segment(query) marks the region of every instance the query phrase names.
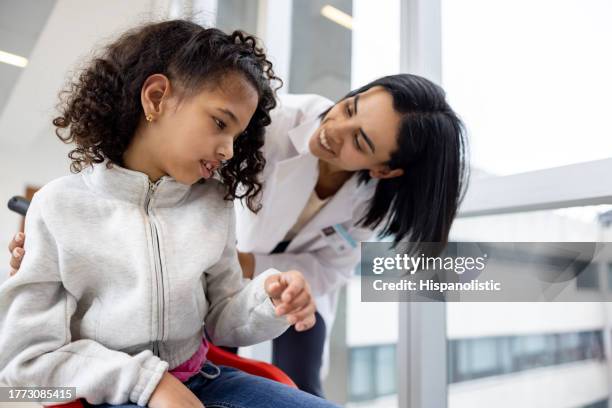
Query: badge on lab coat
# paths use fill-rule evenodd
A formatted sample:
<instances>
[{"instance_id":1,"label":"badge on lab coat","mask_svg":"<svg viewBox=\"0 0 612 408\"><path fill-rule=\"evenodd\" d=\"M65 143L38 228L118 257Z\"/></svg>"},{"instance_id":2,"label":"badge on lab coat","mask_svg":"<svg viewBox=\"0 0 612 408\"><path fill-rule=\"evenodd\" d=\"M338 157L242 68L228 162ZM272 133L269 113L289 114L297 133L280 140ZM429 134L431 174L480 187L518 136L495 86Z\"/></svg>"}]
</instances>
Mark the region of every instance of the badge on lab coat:
<instances>
[{"instance_id":1,"label":"badge on lab coat","mask_svg":"<svg viewBox=\"0 0 612 408\"><path fill-rule=\"evenodd\" d=\"M326 241L329 246L338 254L343 254L352 250L357 247L357 243L355 241L350 235L346 229L340 224L335 225L323 228L320 232L320 234Z\"/></svg>"}]
</instances>

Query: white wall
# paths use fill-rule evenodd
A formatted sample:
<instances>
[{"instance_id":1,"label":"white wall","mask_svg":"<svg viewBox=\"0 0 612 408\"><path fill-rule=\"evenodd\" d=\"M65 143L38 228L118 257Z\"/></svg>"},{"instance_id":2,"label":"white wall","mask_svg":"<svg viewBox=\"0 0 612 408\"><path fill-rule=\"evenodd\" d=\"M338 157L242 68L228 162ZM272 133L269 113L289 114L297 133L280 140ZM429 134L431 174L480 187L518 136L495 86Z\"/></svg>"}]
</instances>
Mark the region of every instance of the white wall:
<instances>
[{"instance_id":1,"label":"white wall","mask_svg":"<svg viewBox=\"0 0 612 408\"><path fill-rule=\"evenodd\" d=\"M57 93L65 82L68 71L73 69L86 58L96 45L103 44L134 24L165 15L168 9L170 0L108 0L104 1L86 0L58 0L30 56L29 63L20 76L0 117L0 172L2 179L0 186L0 204L3 209L0 213L0 254L0 282L5 279L8 268L8 252L3 248L19 227L20 217L6 209L6 203L11 196L24 193L27 185L43 185L50 180L69 173L69 162L66 156L69 148L61 143L53 133L51 122L57 100Z\"/></svg>"}]
</instances>

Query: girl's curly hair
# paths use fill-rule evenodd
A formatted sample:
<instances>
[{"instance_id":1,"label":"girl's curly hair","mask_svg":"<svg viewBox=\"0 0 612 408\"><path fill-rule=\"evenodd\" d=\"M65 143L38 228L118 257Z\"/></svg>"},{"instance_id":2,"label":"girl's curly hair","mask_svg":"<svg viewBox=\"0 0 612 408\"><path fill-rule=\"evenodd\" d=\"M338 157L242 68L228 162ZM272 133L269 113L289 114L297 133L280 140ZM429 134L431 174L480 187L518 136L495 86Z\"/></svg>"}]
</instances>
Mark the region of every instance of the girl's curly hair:
<instances>
[{"instance_id":1,"label":"girl's curly hair","mask_svg":"<svg viewBox=\"0 0 612 408\"><path fill-rule=\"evenodd\" d=\"M258 45L256 38L241 31L235 31L229 35L215 28L206 28L187 20L172 20L158 23L151 23L132 29L102 50L60 94L60 115L53 120L57 135L64 143L75 143L76 147L69 153L72 172L78 173L85 167L108 159L109 163L123 165L123 155L131 142L137 127L143 116L140 98L142 85L149 76L157 73L166 75L170 80L178 84L186 96L197 93L203 86L217 83L220 78L229 72L239 72L254 86L259 96L258 106L244 133L236 139L233 157L219 171L224 184L227 188L225 200L244 199L251 210L257 212L260 208L258 197L262 187L258 177L266 163L261 151L264 141L264 128L271 123L270 112L276 105L275 90L282 86L282 81L274 74L271 63ZM278 82L276 89L272 88L271 82Z\"/></svg>"}]
</instances>

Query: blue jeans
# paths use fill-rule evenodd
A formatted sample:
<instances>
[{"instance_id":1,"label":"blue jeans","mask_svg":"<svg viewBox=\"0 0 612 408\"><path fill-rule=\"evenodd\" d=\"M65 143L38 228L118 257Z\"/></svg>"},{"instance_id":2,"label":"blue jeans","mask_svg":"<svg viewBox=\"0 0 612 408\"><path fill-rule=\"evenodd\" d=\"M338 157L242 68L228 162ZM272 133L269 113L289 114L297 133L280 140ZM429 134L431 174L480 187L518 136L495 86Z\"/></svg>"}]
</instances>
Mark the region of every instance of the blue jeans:
<instances>
[{"instance_id":1,"label":"blue jeans","mask_svg":"<svg viewBox=\"0 0 612 408\"><path fill-rule=\"evenodd\" d=\"M217 366L207 360L200 372L184 383L202 402L206 408L266 408L270 407L279 408L327 408L338 406L323 399L274 381L260 377L254 376L233 368L224 366ZM118 408L137 407L136 404L129 403L122 405L112 405L108 404L94 405L85 404L89 406L107 408L113 407Z\"/></svg>"},{"instance_id":2,"label":"blue jeans","mask_svg":"<svg viewBox=\"0 0 612 408\"><path fill-rule=\"evenodd\" d=\"M286 373L302 391L324 398L323 390L320 378L320 372L323 361L323 354L326 337L326 325L320 314L316 312L316 323L311 329L298 333L292 325L285 332L272 341L272 363ZM239 348L221 347L237 355Z\"/></svg>"}]
</instances>

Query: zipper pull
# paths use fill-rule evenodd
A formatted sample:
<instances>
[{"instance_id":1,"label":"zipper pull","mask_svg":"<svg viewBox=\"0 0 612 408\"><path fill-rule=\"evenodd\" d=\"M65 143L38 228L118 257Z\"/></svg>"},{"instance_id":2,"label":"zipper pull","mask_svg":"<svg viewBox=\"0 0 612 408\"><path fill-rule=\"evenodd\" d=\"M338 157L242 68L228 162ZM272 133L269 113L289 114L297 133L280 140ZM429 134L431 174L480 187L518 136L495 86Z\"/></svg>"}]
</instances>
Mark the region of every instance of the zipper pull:
<instances>
[{"instance_id":1,"label":"zipper pull","mask_svg":"<svg viewBox=\"0 0 612 408\"><path fill-rule=\"evenodd\" d=\"M148 215L149 208L149 204L155 191L161 180L160 178L156 183L152 183L149 179L148 182L148 190L145 198L145 202L144 207Z\"/></svg>"}]
</instances>

